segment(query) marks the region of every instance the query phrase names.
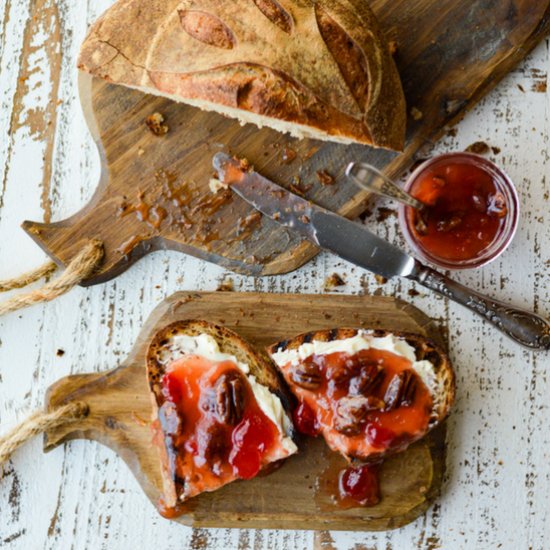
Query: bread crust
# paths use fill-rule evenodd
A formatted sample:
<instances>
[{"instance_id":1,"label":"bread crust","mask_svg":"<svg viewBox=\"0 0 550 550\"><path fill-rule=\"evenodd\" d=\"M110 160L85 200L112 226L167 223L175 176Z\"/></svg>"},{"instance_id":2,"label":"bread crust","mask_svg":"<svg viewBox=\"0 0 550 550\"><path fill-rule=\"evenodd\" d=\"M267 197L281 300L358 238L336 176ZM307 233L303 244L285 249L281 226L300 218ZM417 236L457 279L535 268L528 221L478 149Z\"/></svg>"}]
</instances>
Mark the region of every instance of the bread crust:
<instances>
[{"instance_id":1,"label":"bread crust","mask_svg":"<svg viewBox=\"0 0 550 550\"><path fill-rule=\"evenodd\" d=\"M238 361L248 364L251 373L259 383L269 388L271 392L279 397L286 412L289 413L291 396L283 382L282 378L273 364L264 354L257 351L236 333L224 327L201 320L182 320L170 324L158 331L151 340L146 356L147 369L147 379L150 386L153 411L152 418L154 425L158 424L160 410L166 400L162 390L162 378L168 365L160 362L158 358L158 354L171 338L179 334L185 334L191 336L197 336L201 334L207 334L214 338L223 352L234 355ZM172 507L177 504L179 496L183 494L185 481L179 478L174 478L169 462L169 457L164 442L157 441L162 468L163 486L163 492L166 505ZM296 435L291 433L291 438Z\"/></svg>"},{"instance_id":2,"label":"bread crust","mask_svg":"<svg viewBox=\"0 0 550 550\"><path fill-rule=\"evenodd\" d=\"M455 381L455 375L448 355L433 341L421 335L398 331L391 331L378 329L370 330L344 327L310 332L299 335L293 338L275 343L268 347L267 351L270 356L277 352L298 349L302 344L311 342L315 340L326 342L351 338L363 331L375 337L384 337L391 334L403 339L414 348L418 360L426 359L434 365L434 374L439 382L437 386L440 390L439 399L433 401L437 403L432 412L429 427L430 431L446 418L454 401L456 392ZM352 457L360 459L371 459L374 457ZM374 458L382 458L383 454L377 454Z\"/></svg>"},{"instance_id":3,"label":"bread crust","mask_svg":"<svg viewBox=\"0 0 550 550\"><path fill-rule=\"evenodd\" d=\"M405 101L399 76L385 39L365 0L235 0L228 2L213 0L120 0L92 26L82 47L78 63L78 68L110 81L211 109L217 105L259 116L258 125L276 120L295 125L299 132L327 139L351 141L398 150L403 148L406 119Z\"/></svg>"}]
</instances>

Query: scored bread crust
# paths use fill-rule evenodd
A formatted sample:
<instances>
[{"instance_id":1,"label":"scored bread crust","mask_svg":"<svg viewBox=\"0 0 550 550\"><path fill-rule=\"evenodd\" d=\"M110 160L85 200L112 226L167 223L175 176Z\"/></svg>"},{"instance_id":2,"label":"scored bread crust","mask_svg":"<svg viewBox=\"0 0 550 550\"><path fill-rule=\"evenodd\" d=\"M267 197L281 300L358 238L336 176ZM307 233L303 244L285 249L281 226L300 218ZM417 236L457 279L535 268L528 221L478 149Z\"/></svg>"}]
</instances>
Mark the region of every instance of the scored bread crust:
<instances>
[{"instance_id":1,"label":"scored bread crust","mask_svg":"<svg viewBox=\"0 0 550 550\"><path fill-rule=\"evenodd\" d=\"M281 341L268 347L267 351L270 356L281 351L298 349L302 344L311 342L315 340L326 342L346 339L354 337L359 333L367 333L375 337L384 337L390 334L403 339L415 349L417 362L424 359L431 362L433 366L433 371L438 382L436 386L439 390L437 397L433 399L434 405L431 416L428 431L432 429L443 421L447 416L454 401L456 392L455 383L455 375L448 355L430 339L420 335L406 332L376 329L336 328L305 333L288 340ZM377 454L375 458L380 458L387 453ZM352 457L356 458L372 458L370 457Z\"/></svg>"},{"instance_id":2,"label":"scored bread crust","mask_svg":"<svg viewBox=\"0 0 550 550\"><path fill-rule=\"evenodd\" d=\"M234 355L238 362L246 363L257 382L265 386L274 394L278 396L287 414L290 410L290 395L274 365L261 353L254 349L236 333L224 327L201 320L182 320L169 324L157 332L152 339L146 354L147 378L151 392L153 411L152 418L153 422L157 421L160 407L165 403L165 397L162 391L162 378L169 363L163 365L158 359L158 354L173 336L180 334L195 336L206 334L214 338L223 353ZM167 505L174 506L183 492L185 481L177 477L170 470L167 452L164 443L158 445L162 466L163 488L164 497ZM294 437L294 432L286 435Z\"/></svg>"},{"instance_id":3,"label":"scored bread crust","mask_svg":"<svg viewBox=\"0 0 550 550\"><path fill-rule=\"evenodd\" d=\"M259 125L264 125L293 134L346 143L357 142L397 150L403 149L406 119L405 100L399 76L385 39L365 0L233 0L227 3L216 0L119 0L92 27L82 46L78 63L79 68L109 81L180 101Z\"/></svg>"}]
</instances>

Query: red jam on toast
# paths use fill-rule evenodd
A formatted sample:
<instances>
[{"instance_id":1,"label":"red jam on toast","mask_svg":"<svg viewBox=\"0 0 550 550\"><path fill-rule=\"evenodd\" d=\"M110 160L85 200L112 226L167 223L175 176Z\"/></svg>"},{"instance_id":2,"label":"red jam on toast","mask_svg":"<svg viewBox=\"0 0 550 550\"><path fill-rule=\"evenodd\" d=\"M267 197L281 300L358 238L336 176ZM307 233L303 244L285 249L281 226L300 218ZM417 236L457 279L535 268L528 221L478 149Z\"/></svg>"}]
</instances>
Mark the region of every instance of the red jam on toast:
<instances>
[{"instance_id":1,"label":"red jam on toast","mask_svg":"<svg viewBox=\"0 0 550 550\"><path fill-rule=\"evenodd\" d=\"M288 364L282 367L285 378L300 402L294 413L296 428L306 434L322 433L331 448L348 456L366 459L376 458L388 451L396 451L422 436L428 431L432 408L432 396L421 379L412 368L411 361L406 358L388 351L370 348L360 351L352 355L342 352L311 356L296 364Z\"/></svg>"},{"instance_id":2,"label":"red jam on toast","mask_svg":"<svg viewBox=\"0 0 550 550\"><path fill-rule=\"evenodd\" d=\"M213 491L236 479L249 479L257 475L261 468L290 454L282 444L282 435L278 426L261 410L246 375L231 361L214 362L199 356L185 356L169 364L161 380L164 402L159 409L156 425L156 441L165 447L165 469L170 471L175 481L182 480L183 492L179 500L185 500L202 492ZM174 510L166 506L160 511L171 517L175 516Z\"/></svg>"}]
</instances>

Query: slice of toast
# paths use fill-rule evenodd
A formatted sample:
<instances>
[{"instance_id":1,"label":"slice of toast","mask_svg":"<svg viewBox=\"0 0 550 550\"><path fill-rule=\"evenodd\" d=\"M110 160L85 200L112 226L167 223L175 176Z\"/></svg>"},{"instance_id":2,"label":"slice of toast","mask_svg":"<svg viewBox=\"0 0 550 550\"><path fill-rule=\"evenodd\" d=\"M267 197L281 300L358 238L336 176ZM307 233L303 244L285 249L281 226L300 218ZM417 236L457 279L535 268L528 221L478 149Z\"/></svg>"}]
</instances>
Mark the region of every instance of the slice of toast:
<instances>
[{"instance_id":1,"label":"slice of toast","mask_svg":"<svg viewBox=\"0 0 550 550\"><path fill-rule=\"evenodd\" d=\"M292 440L294 434L292 424L286 412L290 402L288 393L272 363L235 333L223 327L199 320L184 320L166 326L153 337L147 352L147 375L152 397L154 441L158 447L161 460L163 483L163 508L174 511L181 502L202 492L215 490L237 479L253 477L259 470L296 452L297 448ZM263 454L258 454L259 440L263 437L266 442ZM255 429L252 447L245 442ZM250 470L250 463L255 461L258 469ZM252 458L243 453L252 452Z\"/></svg>"},{"instance_id":2,"label":"slice of toast","mask_svg":"<svg viewBox=\"0 0 550 550\"><path fill-rule=\"evenodd\" d=\"M455 395L455 379L448 355L432 341L419 335L397 332L348 328L309 332L272 345L266 350L280 370L300 405L295 410L294 418L299 431L322 434L330 447L348 458L374 463L390 454L403 450L413 442L421 438L447 416ZM306 415L309 419L309 429L300 429L300 423ZM296 416L297 411L304 416Z\"/></svg>"}]
</instances>

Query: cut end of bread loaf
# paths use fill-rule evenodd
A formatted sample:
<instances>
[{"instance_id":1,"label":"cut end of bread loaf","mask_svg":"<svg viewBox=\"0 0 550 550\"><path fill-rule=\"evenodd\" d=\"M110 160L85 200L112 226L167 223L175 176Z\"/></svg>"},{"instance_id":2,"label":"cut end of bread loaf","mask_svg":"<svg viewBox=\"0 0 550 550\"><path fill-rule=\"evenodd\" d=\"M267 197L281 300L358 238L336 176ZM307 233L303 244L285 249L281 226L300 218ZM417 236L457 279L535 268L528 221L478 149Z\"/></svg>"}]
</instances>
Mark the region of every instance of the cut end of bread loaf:
<instances>
[{"instance_id":1,"label":"cut end of bread loaf","mask_svg":"<svg viewBox=\"0 0 550 550\"><path fill-rule=\"evenodd\" d=\"M359 143L396 150L403 149L406 118L405 101L398 73L386 42L373 15L363 0L322 0L316 1L236 0L230 3L222 3L211 0L120 0L92 26L81 50L78 68L111 82L159 95L260 127L264 126L295 136L344 143Z\"/></svg>"}]
</instances>

